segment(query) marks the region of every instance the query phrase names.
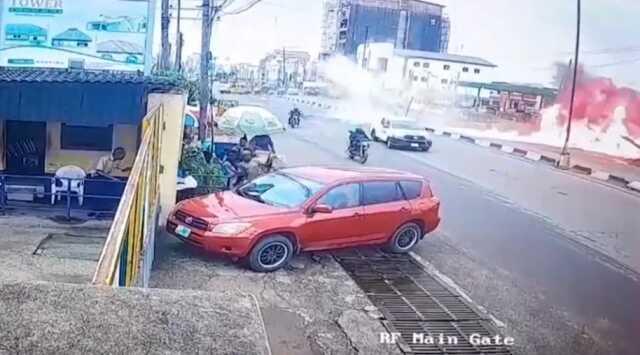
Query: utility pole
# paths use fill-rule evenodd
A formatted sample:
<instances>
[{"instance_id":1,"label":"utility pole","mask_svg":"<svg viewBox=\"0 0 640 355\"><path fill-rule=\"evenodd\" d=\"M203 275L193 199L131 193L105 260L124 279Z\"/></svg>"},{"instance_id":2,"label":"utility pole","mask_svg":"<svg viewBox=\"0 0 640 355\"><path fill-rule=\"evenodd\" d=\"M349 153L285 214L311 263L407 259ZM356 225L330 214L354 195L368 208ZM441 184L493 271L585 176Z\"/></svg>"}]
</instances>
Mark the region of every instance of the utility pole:
<instances>
[{"instance_id":1,"label":"utility pole","mask_svg":"<svg viewBox=\"0 0 640 355\"><path fill-rule=\"evenodd\" d=\"M182 58L183 40L183 36L181 30L181 0L177 0L177 18L176 25L177 23L176 40L176 47L175 68L179 74L182 70Z\"/></svg>"},{"instance_id":2,"label":"utility pole","mask_svg":"<svg viewBox=\"0 0 640 355\"><path fill-rule=\"evenodd\" d=\"M283 46L282 53L282 72L283 78L282 82L283 84L283 88L287 89L287 83L286 64L286 51L284 47Z\"/></svg>"},{"instance_id":3,"label":"utility pole","mask_svg":"<svg viewBox=\"0 0 640 355\"><path fill-rule=\"evenodd\" d=\"M365 29L365 35L363 48L362 67L362 68L366 70L368 65L366 58L367 57L368 43L369 30L369 26L366 26Z\"/></svg>"},{"instance_id":4,"label":"utility pole","mask_svg":"<svg viewBox=\"0 0 640 355\"><path fill-rule=\"evenodd\" d=\"M206 132L207 124L211 119L209 114L209 110L211 95L210 88L211 86L209 65L213 58L211 50L212 31L213 25L219 16L237 15L246 12L258 4L262 0L252 0L248 1L242 6L234 10L226 11L230 5L234 4L236 0L202 0L202 15L200 59L199 90L199 117L200 121L199 130L199 135L200 139L204 139ZM213 127L211 127L211 135L213 138Z\"/></svg>"},{"instance_id":5,"label":"utility pole","mask_svg":"<svg viewBox=\"0 0 640 355\"><path fill-rule=\"evenodd\" d=\"M581 0L577 0L577 24L575 46L573 65L573 74L572 83L570 104L564 144L560 156L558 167L565 169L570 169L570 153L568 149L570 138L573 116L576 86L577 81L579 58L580 41L581 19Z\"/></svg>"},{"instance_id":6,"label":"utility pole","mask_svg":"<svg viewBox=\"0 0 640 355\"><path fill-rule=\"evenodd\" d=\"M210 91L209 74L209 60L211 59L210 48L213 22L217 13L217 7L211 2L216 0L202 0L202 28L200 62L199 91L200 104L199 113L200 118L199 133L200 140L204 138L206 134L206 127L209 120Z\"/></svg>"},{"instance_id":7,"label":"utility pole","mask_svg":"<svg viewBox=\"0 0 640 355\"><path fill-rule=\"evenodd\" d=\"M161 53L159 67L160 71L165 71L169 70L170 55L171 51L171 46L169 40L169 24L170 26L169 0L162 0L161 5Z\"/></svg>"}]
</instances>

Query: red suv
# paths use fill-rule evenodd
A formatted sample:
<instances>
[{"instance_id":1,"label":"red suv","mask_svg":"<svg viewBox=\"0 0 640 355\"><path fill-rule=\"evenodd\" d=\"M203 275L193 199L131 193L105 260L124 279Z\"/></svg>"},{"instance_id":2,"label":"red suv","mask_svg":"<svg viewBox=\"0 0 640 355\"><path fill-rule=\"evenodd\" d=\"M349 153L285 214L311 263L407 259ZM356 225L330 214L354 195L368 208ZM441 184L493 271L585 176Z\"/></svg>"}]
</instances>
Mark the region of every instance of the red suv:
<instances>
[{"instance_id":1,"label":"red suv","mask_svg":"<svg viewBox=\"0 0 640 355\"><path fill-rule=\"evenodd\" d=\"M367 245L384 245L388 251L396 253L407 253L427 234L439 225L439 201L432 193L427 181L416 175L398 171L377 169L356 169L317 167L299 167L286 169L260 177L233 191L226 191L184 201L177 205L168 218L167 230L185 242L207 251L229 255L235 260L245 259L252 270L264 272L273 271L283 267L295 252L331 249Z\"/></svg>"}]
</instances>

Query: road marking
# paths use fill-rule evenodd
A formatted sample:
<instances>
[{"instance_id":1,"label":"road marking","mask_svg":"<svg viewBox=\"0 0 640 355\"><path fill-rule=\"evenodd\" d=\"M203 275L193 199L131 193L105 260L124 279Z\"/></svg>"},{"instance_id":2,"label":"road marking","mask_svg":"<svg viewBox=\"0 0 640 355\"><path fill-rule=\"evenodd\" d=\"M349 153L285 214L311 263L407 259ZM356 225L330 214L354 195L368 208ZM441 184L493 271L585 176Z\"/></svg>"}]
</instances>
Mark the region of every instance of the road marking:
<instances>
[{"instance_id":1,"label":"road marking","mask_svg":"<svg viewBox=\"0 0 640 355\"><path fill-rule=\"evenodd\" d=\"M605 172L599 171L592 171L590 175L593 178L605 181L609 180L610 174Z\"/></svg>"},{"instance_id":2,"label":"road marking","mask_svg":"<svg viewBox=\"0 0 640 355\"><path fill-rule=\"evenodd\" d=\"M505 146L503 145L500 150L503 152L508 153L513 153L514 151L514 147L509 146Z\"/></svg>"}]
</instances>

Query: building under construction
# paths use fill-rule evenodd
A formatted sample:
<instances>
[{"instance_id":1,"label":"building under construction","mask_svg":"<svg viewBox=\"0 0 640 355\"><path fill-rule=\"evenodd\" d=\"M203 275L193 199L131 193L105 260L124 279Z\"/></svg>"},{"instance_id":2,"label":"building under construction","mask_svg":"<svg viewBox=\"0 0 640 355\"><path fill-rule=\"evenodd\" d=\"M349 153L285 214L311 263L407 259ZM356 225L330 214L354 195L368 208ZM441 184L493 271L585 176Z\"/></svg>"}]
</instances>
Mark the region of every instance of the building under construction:
<instances>
[{"instance_id":1,"label":"building under construction","mask_svg":"<svg viewBox=\"0 0 640 355\"><path fill-rule=\"evenodd\" d=\"M355 57L358 46L368 42L383 42L394 43L396 49L405 49L436 52L446 52L448 48L450 23L448 18L444 12L444 6L435 3L417 0L325 0L324 5L321 51L325 56L337 53L352 57Z\"/></svg>"}]
</instances>

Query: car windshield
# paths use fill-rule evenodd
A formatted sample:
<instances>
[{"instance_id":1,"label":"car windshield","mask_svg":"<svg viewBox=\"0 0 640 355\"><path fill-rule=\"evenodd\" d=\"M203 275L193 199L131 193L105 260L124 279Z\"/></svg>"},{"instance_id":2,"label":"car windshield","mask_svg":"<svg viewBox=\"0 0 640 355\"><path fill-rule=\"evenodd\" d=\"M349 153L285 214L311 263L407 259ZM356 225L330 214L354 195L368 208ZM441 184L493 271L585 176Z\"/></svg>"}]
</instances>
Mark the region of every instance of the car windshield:
<instances>
[{"instance_id":1,"label":"car windshield","mask_svg":"<svg viewBox=\"0 0 640 355\"><path fill-rule=\"evenodd\" d=\"M262 203L278 207L295 208L301 205L321 189L324 185L320 183L299 177L283 173L274 173L260 177L237 189L236 193L241 196Z\"/></svg>"},{"instance_id":2,"label":"car windshield","mask_svg":"<svg viewBox=\"0 0 640 355\"><path fill-rule=\"evenodd\" d=\"M422 128L418 126L416 122L408 121L396 121L392 122L392 127L395 129L417 130L423 129Z\"/></svg>"}]
</instances>

